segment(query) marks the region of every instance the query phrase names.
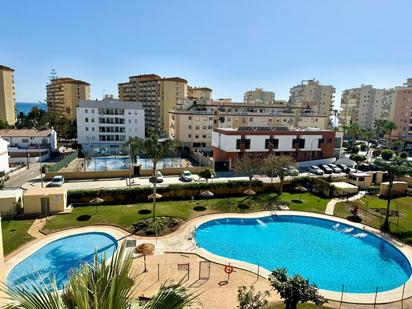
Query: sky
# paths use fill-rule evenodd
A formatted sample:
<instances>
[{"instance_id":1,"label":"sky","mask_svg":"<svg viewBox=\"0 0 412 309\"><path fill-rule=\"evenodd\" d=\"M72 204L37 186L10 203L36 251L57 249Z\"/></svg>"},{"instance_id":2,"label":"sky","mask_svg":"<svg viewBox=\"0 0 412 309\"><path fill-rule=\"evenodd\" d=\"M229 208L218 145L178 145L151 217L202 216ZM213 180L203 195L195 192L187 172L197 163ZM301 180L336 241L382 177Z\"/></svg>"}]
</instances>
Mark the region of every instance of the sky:
<instances>
[{"instance_id":1,"label":"sky","mask_svg":"<svg viewBox=\"0 0 412 309\"><path fill-rule=\"evenodd\" d=\"M303 80L315 78L323 84L335 85L337 106L343 89L356 87L364 83L386 88L403 84L408 77L412 77L412 45L411 24L412 0L290 0L286 1L248 0L153 0L149 1L137 0L79 0L64 1L0 0L0 63L15 69L16 101L38 102L45 99L45 86L52 69L61 77L70 77L87 81L91 84L91 97L100 99L105 93L117 95L117 83L128 81L128 76L149 73L155 73L162 76L179 76L188 80L190 85L212 87L214 98L232 97L234 101L242 101L244 92L257 87L275 91L277 99L287 99L290 88Z\"/></svg>"}]
</instances>

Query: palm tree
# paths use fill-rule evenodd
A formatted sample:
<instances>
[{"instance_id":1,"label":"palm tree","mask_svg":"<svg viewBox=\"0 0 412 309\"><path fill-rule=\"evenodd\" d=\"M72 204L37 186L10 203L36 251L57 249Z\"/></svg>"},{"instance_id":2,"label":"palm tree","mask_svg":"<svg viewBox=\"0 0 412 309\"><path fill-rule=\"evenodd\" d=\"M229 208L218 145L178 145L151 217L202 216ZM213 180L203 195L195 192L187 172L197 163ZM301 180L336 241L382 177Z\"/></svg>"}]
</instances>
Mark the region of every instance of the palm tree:
<instances>
[{"instance_id":1,"label":"palm tree","mask_svg":"<svg viewBox=\"0 0 412 309\"><path fill-rule=\"evenodd\" d=\"M383 126L384 132L384 133L389 135L389 142L391 142L392 136L392 134L393 130L397 129L397 127L395 123L391 121L385 121L384 128Z\"/></svg>"},{"instance_id":2,"label":"palm tree","mask_svg":"<svg viewBox=\"0 0 412 309\"><path fill-rule=\"evenodd\" d=\"M404 176L405 175L412 174L412 164L408 161L399 157L395 157L391 162L380 160L376 160L374 163L380 170L387 171L388 175L388 183L389 181L387 200L387 206L384 225L381 226L384 231L389 231L390 228L389 223L389 214L392 192L393 183L396 177Z\"/></svg>"},{"instance_id":3,"label":"palm tree","mask_svg":"<svg viewBox=\"0 0 412 309\"><path fill-rule=\"evenodd\" d=\"M351 148L353 147L354 139L358 136L360 132L360 129L358 125L359 124L353 123L349 125L347 129L347 133L351 138L351 143L350 141Z\"/></svg>"},{"instance_id":4,"label":"palm tree","mask_svg":"<svg viewBox=\"0 0 412 309\"><path fill-rule=\"evenodd\" d=\"M128 143L130 144L132 149L135 149L135 153L139 153L144 157L150 159L152 162L153 168L152 172L153 186L153 205L152 209L153 217L154 222L156 218L155 210L156 212L156 202L157 180L157 165L161 159L171 155L176 147L176 143L170 139L160 139L158 133L154 130L150 130L147 139L135 138L131 138Z\"/></svg>"},{"instance_id":5,"label":"palm tree","mask_svg":"<svg viewBox=\"0 0 412 309\"><path fill-rule=\"evenodd\" d=\"M122 309L130 309L183 308L193 302L198 295L188 293L186 288L179 283L163 283L156 295L144 305L140 306L137 300L132 297L135 290L136 275L131 272L132 256L126 253L124 242L109 262L104 256L95 255L94 262L89 264L85 263L72 272L67 283L62 291L58 290L54 280L50 290L43 285L29 280L16 287L2 287L1 290L7 295L7 299L10 303L3 308L12 309L71 309L75 308L90 309L98 308L103 309L117 308Z\"/></svg>"}]
</instances>

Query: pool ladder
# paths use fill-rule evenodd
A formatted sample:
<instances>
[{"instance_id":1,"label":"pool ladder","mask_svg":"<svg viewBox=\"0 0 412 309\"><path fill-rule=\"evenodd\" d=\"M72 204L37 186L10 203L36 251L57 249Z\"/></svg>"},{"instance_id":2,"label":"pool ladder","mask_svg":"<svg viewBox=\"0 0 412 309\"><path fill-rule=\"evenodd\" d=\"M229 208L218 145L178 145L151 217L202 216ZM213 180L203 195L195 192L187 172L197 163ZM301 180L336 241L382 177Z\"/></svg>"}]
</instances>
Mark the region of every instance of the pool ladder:
<instances>
[{"instance_id":1,"label":"pool ladder","mask_svg":"<svg viewBox=\"0 0 412 309\"><path fill-rule=\"evenodd\" d=\"M195 231L196 231L196 227L195 225L191 225L189 228L187 239L189 240L193 240Z\"/></svg>"}]
</instances>

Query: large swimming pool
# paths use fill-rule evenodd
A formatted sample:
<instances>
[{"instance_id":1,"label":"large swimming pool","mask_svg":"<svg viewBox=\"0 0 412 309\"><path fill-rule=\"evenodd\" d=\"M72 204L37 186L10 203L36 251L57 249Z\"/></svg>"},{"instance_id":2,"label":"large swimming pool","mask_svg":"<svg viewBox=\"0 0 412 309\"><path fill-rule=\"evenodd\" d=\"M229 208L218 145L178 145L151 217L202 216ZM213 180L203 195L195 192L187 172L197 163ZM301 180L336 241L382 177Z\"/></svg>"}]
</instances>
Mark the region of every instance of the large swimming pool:
<instances>
[{"instance_id":1,"label":"large swimming pool","mask_svg":"<svg viewBox=\"0 0 412 309\"><path fill-rule=\"evenodd\" d=\"M90 232L64 237L45 245L18 264L11 270L7 277L7 284L12 287L31 280L41 284L45 283L49 287L51 279L54 278L60 290L67 281L70 271L84 263L88 263L93 261L95 253L103 257L110 258L117 247L117 240L107 233L95 232Z\"/></svg>"},{"instance_id":2,"label":"large swimming pool","mask_svg":"<svg viewBox=\"0 0 412 309\"><path fill-rule=\"evenodd\" d=\"M200 225L196 231L195 236L198 245L214 254L229 258L256 264L270 271L278 267L286 267L290 273L301 275L318 285L322 289L336 291L341 291L343 283L345 292L360 293L376 292L376 286L380 292L396 288L405 283L410 277L412 272L410 263L402 253L388 242L372 234L345 224L325 219L303 216L279 215L252 219L229 218L209 221Z\"/></svg>"}]
</instances>

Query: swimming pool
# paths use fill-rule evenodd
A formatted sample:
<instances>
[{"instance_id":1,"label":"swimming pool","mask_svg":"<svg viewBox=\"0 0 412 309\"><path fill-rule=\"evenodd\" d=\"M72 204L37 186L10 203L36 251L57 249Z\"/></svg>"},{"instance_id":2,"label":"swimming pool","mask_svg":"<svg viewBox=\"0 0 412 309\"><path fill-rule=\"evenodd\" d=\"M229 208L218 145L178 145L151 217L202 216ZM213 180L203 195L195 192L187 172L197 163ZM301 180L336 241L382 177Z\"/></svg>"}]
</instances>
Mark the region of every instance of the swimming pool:
<instances>
[{"instance_id":1,"label":"swimming pool","mask_svg":"<svg viewBox=\"0 0 412 309\"><path fill-rule=\"evenodd\" d=\"M108 156L104 157L93 157L88 161L87 166L87 170L103 171L106 170L124 170L129 168L130 162L130 158L127 156ZM179 158L164 158L159 161L157 166L160 170L162 168L173 167L178 167L185 166L186 161ZM151 159L137 158L137 165L141 165L141 169L152 169L153 165Z\"/></svg>"},{"instance_id":2,"label":"swimming pool","mask_svg":"<svg viewBox=\"0 0 412 309\"><path fill-rule=\"evenodd\" d=\"M45 245L18 264L10 271L7 277L7 284L12 287L31 280L41 284L44 282L49 287L51 279L55 278L58 289L63 288L63 285L67 282L70 271L84 263L92 262L96 251L99 256L104 256L109 259L113 254L117 247L117 240L108 234L101 232L89 232L87 233L77 234L58 239Z\"/></svg>"},{"instance_id":3,"label":"swimming pool","mask_svg":"<svg viewBox=\"0 0 412 309\"><path fill-rule=\"evenodd\" d=\"M411 265L407 259L401 252L388 242L375 235L354 227L330 220L305 216L280 215L257 218L228 218L212 220L201 224L196 231L195 240L200 247L214 254L258 265L270 271L278 267L286 267L290 274L299 274L313 282L321 289L341 292L343 283L345 292L354 293L374 293L378 287L379 292L390 290L403 285L410 277L412 273Z\"/></svg>"}]
</instances>

